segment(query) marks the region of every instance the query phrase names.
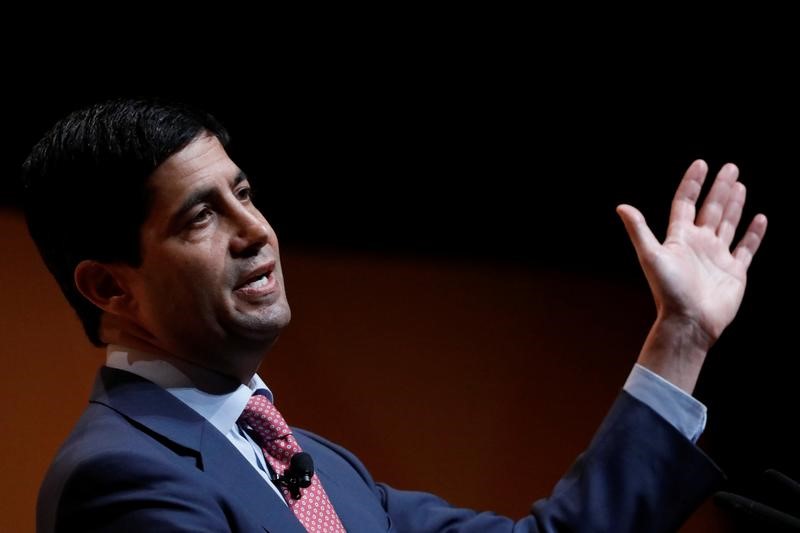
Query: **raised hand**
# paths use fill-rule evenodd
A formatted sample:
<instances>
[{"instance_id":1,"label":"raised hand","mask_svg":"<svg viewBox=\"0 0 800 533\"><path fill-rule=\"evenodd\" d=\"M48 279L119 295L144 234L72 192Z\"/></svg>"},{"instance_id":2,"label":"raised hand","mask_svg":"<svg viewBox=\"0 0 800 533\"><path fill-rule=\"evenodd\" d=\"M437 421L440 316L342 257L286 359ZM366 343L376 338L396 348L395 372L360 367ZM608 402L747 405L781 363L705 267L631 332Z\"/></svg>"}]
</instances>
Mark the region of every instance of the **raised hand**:
<instances>
[{"instance_id":1,"label":"raised hand","mask_svg":"<svg viewBox=\"0 0 800 533\"><path fill-rule=\"evenodd\" d=\"M708 170L705 161L697 160L688 168L673 199L666 239L659 244L640 212L630 205L619 205L617 211L625 225L653 294L658 312L657 321L640 358L640 362L652 367L662 365L661 357L679 357L685 364L687 356L699 372L705 353L735 316L742 299L746 283L746 272L765 234L767 221L763 214L755 215L737 246L731 252L731 243L740 220L745 199L745 187L738 180L738 168L729 162L720 170L700 210L696 213L696 205ZM647 353L649 344L663 351L680 353ZM657 355L655 365L645 364L652 361L652 355Z\"/></svg>"}]
</instances>

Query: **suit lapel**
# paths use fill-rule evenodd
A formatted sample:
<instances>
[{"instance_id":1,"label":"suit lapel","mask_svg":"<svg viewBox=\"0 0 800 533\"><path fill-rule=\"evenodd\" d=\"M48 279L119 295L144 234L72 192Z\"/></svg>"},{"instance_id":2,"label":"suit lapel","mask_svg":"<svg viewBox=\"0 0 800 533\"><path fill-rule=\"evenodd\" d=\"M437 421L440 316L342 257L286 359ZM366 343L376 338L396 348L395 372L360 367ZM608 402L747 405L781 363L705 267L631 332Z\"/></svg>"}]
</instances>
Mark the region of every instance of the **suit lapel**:
<instances>
[{"instance_id":1,"label":"suit lapel","mask_svg":"<svg viewBox=\"0 0 800 533\"><path fill-rule=\"evenodd\" d=\"M100 370L90 401L105 405L115 410L138 425L172 443L174 451L182 455L196 455L199 459L198 467L217 481L222 491L231 495L241 508L254 515L267 531L301 533L305 531L290 510L278 497L234 446L215 428L196 412L160 387L129 372L105 367Z\"/></svg>"},{"instance_id":2,"label":"suit lapel","mask_svg":"<svg viewBox=\"0 0 800 533\"><path fill-rule=\"evenodd\" d=\"M221 488L234 496L247 509L257 514L264 527L269 531L306 533L304 529L288 506L283 503L271 488L267 486L265 481L223 435L209 424L209 429L204 436L202 444L203 470L220 481ZM231 452L236 455L234 459Z\"/></svg>"},{"instance_id":3,"label":"suit lapel","mask_svg":"<svg viewBox=\"0 0 800 533\"><path fill-rule=\"evenodd\" d=\"M363 503L352 498L345 497L348 493L347 487L342 486L336 476L331 474L323 465L315 465L315 475L319 477L320 482L325 489L326 493L342 523L348 531L352 532L357 531L382 531L379 524L366 523L371 517L364 514Z\"/></svg>"},{"instance_id":4,"label":"suit lapel","mask_svg":"<svg viewBox=\"0 0 800 533\"><path fill-rule=\"evenodd\" d=\"M352 477L355 472L348 465L347 472L342 469L342 463L325 459L333 451L329 448L325 450L325 445L320 442L310 438L300 431L295 431L294 435L303 450L309 452L315 460L315 475L318 476L337 514L348 532L367 532L386 531L389 525L384 509L376 509L380 504L377 498L363 481L357 485L353 483Z\"/></svg>"}]
</instances>

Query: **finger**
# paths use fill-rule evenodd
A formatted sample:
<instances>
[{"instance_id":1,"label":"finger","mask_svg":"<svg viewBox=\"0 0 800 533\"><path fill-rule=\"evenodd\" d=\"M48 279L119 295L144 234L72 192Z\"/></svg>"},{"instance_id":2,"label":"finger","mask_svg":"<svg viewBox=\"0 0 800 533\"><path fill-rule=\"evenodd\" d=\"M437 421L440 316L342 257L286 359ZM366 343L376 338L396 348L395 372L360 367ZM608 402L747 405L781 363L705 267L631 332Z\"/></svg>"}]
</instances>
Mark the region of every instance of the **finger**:
<instances>
[{"instance_id":1,"label":"finger","mask_svg":"<svg viewBox=\"0 0 800 533\"><path fill-rule=\"evenodd\" d=\"M721 168L700 210L697 218L695 222L697 226L705 226L710 228L716 232L721 220L733 185L736 181L738 177L738 168L733 163L728 163Z\"/></svg>"},{"instance_id":2,"label":"finger","mask_svg":"<svg viewBox=\"0 0 800 533\"><path fill-rule=\"evenodd\" d=\"M673 227L682 223L694 224L696 211L696 203L699 197L707 172L708 168L706 164L703 160L696 160L689 167L685 173L677 189L672 202L668 230L668 234Z\"/></svg>"},{"instance_id":3,"label":"finger","mask_svg":"<svg viewBox=\"0 0 800 533\"><path fill-rule=\"evenodd\" d=\"M624 223L626 230L640 260L655 252L660 244L648 226L643 215L635 207L625 204L617 206L616 211Z\"/></svg>"},{"instance_id":4,"label":"finger","mask_svg":"<svg viewBox=\"0 0 800 533\"><path fill-rule=\"evenodd\" d=\"M732 241L737 227L740 221L743 207L746 195L746 187L740 182L736 182L733 186L718 229L717 234L727 247L730 247Z\"/></svg>"},{"instance_id":5,"label":"finger","mask_svg":"<svg viewBox=\"0 0 800 533\"><path fill-rule=\"evenodd\" d=\"M733 253L734 258L742 263L746 270L749 266L753 257L758 249L762 241L766 231L767 225L767 220L766 216L762 214L757 214L751 222L745 234L736 247Z\"/></svg>"}]
</instances>

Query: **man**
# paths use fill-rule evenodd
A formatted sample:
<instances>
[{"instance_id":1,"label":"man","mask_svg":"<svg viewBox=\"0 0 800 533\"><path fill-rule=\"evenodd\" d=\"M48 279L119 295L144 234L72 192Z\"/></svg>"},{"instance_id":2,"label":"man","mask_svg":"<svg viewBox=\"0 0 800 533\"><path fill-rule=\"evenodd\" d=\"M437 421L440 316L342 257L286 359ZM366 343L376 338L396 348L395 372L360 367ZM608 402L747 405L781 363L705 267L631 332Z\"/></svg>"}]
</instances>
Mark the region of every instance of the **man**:
<instances>
[{"instance_id":1,"label":"man","mask_svg":"<svg viewBox=\"0 0 800 533\"><path fill-rule=\"evenodd\" d=\"M744 291L747 269L766 231L766 217L757 215L732 253L730 249L746 194L733 164L722 167L699 213L695 207L708 168L701 160L690 165L673 199L667 239L659 244L635 207L617 207L656 299L658 315L628 382L591 444L546 500L535 502L529 515L516 523L504 517L455 508L431 494L402 491L374 482L365 467L350 452L307 431L286 428L256 370L290 318L275 232L253 203L247 178L226 153L227 133L213 118L201 112L154 101L121 100L93 106L64 118L37 144L25 164L26 211L30 232L93 343L108 346L106 366L99 373L90 404L56 457L41 487L37 512L38 531L454 531L674 531L712 489L720 473L694 445L705 422L705 408L690 396L709 348L735 316ZM301 449L313 458L316 473L309 485L296 477Z\"/></svg>"}]
</instances>

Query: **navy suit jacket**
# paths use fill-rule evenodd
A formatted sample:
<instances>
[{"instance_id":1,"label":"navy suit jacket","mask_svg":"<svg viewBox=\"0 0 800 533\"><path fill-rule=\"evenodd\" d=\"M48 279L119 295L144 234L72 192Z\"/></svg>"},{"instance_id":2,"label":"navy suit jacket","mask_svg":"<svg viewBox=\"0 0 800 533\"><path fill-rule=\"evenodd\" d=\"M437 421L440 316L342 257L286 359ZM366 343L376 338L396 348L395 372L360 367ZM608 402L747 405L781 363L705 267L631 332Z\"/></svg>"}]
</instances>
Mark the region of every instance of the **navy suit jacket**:
<instances>
[{"instance_id":1,"label":"navy suit jacket","mask_svg":"<svg viewBox=\"0 0 800 533\"><path fill-rule=\"evenodd\" d=\"M56 456L41 487L37 509L37 529L40 533L63 532L268 532L292 533L305 531L295 517L228 439L196 412L158 386L126 371L102 368L87 409ZM570 531L659 532L674 531L711 491L721 475L714 465L690 442L649 408L623 391L591 443L548 498L534 503L528 516L517 522L491 513L456 508L436 496L420 492L402 491L374 482L364 465L350 452L312 433L295 429L296 441L313 457L317 474L348 532L517 532Z\"/></svg>"}]
</instances>

